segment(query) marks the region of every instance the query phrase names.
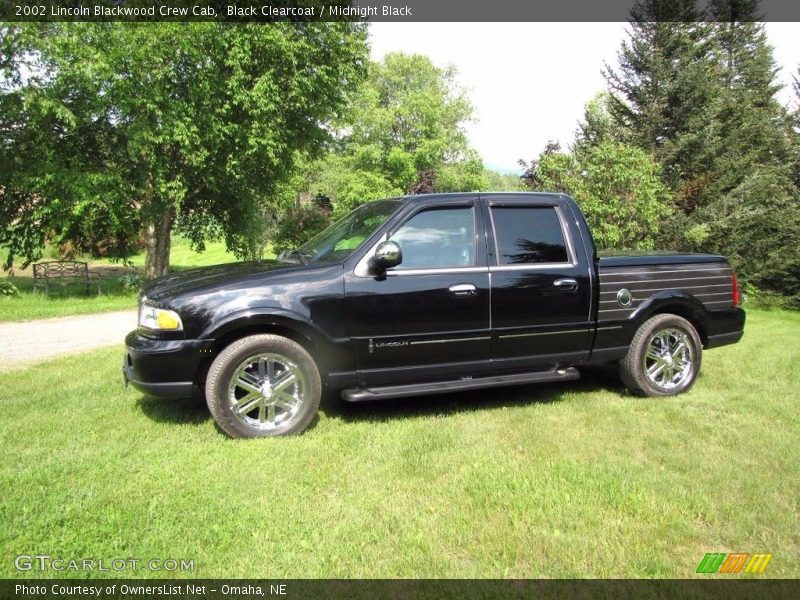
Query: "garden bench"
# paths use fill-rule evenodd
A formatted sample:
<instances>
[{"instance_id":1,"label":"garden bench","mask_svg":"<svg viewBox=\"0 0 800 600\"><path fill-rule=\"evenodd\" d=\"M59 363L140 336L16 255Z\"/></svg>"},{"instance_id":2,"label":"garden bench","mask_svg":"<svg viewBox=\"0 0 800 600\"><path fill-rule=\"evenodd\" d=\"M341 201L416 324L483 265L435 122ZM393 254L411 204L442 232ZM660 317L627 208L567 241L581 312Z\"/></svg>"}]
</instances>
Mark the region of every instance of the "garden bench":
<instances>
[{"instance_id":1,"label":"garden bench","mask_svg":"<svg viewBox=\"0 0 800 600\"><path fill-rule=\"evenodd\" d=\"M50 285L57 284L63 287L73 283L78 283L84 285L88 294L90 281L88 267L88 263L76 261L46 261L48 262L37 263L33 265L33 269L34 283L33 287L34 291L43 287L48 296L50 292Z\"/></svg>"}]
</instances>

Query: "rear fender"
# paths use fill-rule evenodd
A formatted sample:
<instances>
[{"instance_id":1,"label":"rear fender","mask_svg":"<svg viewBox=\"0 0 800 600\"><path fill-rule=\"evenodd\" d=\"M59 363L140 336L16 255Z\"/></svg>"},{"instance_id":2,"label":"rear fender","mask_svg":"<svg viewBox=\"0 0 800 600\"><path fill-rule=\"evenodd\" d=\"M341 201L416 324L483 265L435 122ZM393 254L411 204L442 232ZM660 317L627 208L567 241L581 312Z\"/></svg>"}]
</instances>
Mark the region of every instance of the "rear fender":
<instances>
[{"instance_id":1,"label":"rear fender","mask_svg":"<svg viewBox=\"0 0 800 600\"><path fill-rule=\"evenodd\" d=\"M708 329L709 315L708 311L698 299L682 290L675 289L661 291L650 297L637 307L628 319L631 336L643 323L656 314L671 313L682 317L689 321L694 326L704 343L708 340Z\"/></svg>"}]
</instances>

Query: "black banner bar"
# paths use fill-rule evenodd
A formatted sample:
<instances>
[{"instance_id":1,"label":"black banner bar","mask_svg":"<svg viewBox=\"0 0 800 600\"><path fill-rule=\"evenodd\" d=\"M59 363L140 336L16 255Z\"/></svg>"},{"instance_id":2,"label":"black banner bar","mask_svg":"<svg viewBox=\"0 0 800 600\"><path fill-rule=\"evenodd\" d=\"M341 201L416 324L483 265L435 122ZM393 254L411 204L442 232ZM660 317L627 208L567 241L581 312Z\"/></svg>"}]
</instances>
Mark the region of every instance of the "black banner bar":
<instances>
[{"instance_id":1,"label":"black banner bar","mask_svg":"<svg viewBox=\"0 0 800 600\"><path fill-rule=\"evenodd\" d=\"M719 579L665 580L323 580L219 580L213 579L179 580L98 579L41 580L0 580L0 597L6 599L50 600L83 599L126 599L130 600L161 599L209 600L270 598L291 600L300 599L438 599L453 598L469 600L548 598L567 599L578 598L636 600L678 598L772 599L779 600L800 598L800 580Z\"/></svg>"},{"instance_id":2,"label":"black banner bar","mask_svg":"<svg viewBox=\"0 0 800 600\"><path fill-rule=\"evenodd\" d=\"M399 22L619 22L628 20L630 11L636 0L355 0L234 0L225 2L193 0L0 0L0 21L13 22L46 21L134 21L147 22L172 21L247 22L303 21L304 22L350 20ZM795 0L761 0L756 21L800 22L800 3ZM731 11L724 17L711 15L705 8L709 0L697 0L697 15L688 19L675 13L675 2L664 0L662 20L737 20L737 6L744 0L729 0Z\"/></svg>"}]
</instances>

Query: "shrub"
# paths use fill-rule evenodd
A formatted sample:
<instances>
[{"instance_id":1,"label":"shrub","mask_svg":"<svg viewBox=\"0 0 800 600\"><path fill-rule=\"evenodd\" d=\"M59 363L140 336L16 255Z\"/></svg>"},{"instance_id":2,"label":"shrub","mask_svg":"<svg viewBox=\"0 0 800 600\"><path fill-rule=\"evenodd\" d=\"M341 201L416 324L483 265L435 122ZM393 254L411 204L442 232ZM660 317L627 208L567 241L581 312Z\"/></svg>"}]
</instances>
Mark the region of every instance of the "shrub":
<instances>
[{"instance_id":1,"label":"shrub","mask_svg":"<svg viewBox=\"0 0 800 600\"><path fill-rule=\"evenodd\" d=\"M127 273L117 278L118 281L125 290L139 290L143 286L147 279L141 274L136 272Z\"/></svg>"},{"instance_id":2,"label":"shrub","mask_svg":"<svg viewBox=\"0 0 800 600\"><path fill-rule=\"evenodd\" d=\"M800 196L788 175L779 168L760 168L729 193L698 212L698 217L708 225L709 237L704 249L724 253L731 261L742 281L756 286L762 297L767 292L776 292L792 299L792 304L800 305Z\"/></svg>"},{"instance_id":3,"label":"shrub","mask_svg":"<svg viewBox=\"0 0 800 600\"><path fill-rule=\"evenodd\" d=\"M14 297L19 296L19 290L14 284L9 281L0 281L0 296L9 297Z\"/></svg>"}]
</instances>

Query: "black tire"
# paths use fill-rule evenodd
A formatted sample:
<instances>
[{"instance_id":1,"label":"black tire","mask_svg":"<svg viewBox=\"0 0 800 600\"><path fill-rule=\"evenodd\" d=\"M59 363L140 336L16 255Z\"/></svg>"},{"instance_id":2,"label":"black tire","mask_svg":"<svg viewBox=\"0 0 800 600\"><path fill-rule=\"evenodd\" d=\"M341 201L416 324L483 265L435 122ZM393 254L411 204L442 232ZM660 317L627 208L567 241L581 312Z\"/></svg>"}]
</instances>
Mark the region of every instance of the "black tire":
<instances>
[{"instance_id":1,"label":"black tire","mask_svg":"<svg viewBox=\"0 0 800 600\"><path fill-rule=\"evenodd\" d=\"M318 411L321 393L321 383L319 371L312 357L302 346L291 340L278 335L258 334L237 340L224 349L211 364L206 380L206 402L215 421L224 432L235 438L269 437L301 433L310 425ZM234 403L241 404L241 410L234 410Z\"/></svg>"},{"instance_id":2,"label":"black tire","mask_svg":"<svg viewBox=\"0 0 800 600\"><path fill-rule=\"evenodd\" d=\"M659 314L647 320L636 332L626 355L620 362L620 375L624 384L632 393L643 396L672 396L689 390L694 383L700 370L702 359L702 342L696 330L690 322L683 318L673 314ZM680 356L673 356L673 348L676 355L680 352ZM682 342L683 346L679 346L678 341Z\"/></svg>"}]
</instances>

